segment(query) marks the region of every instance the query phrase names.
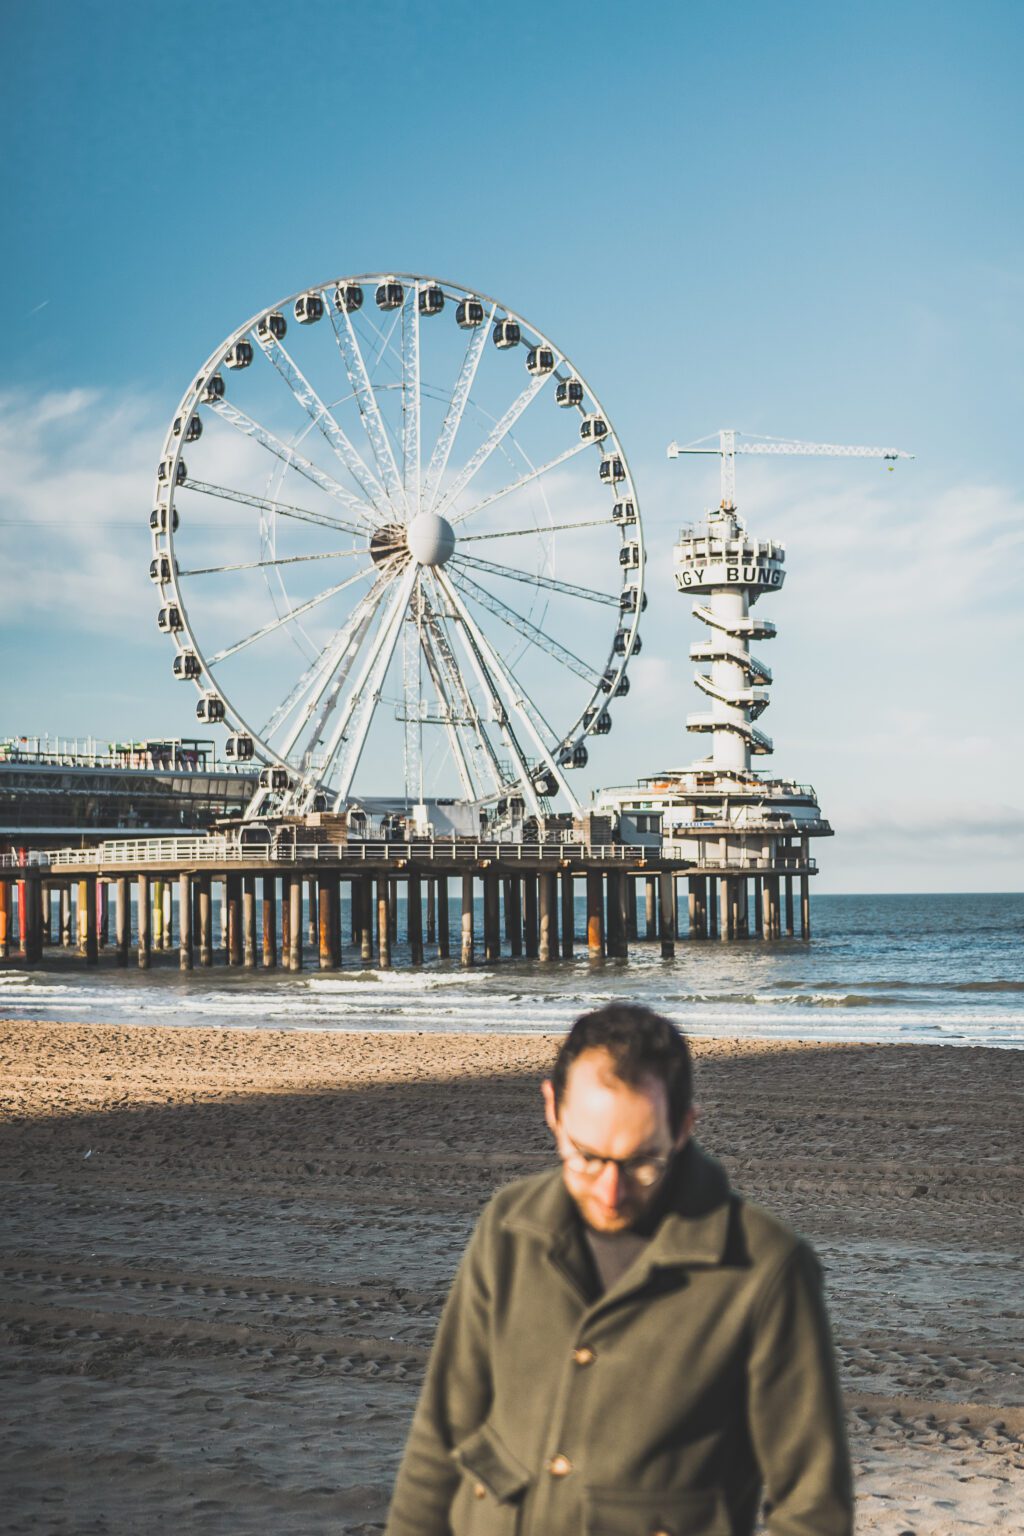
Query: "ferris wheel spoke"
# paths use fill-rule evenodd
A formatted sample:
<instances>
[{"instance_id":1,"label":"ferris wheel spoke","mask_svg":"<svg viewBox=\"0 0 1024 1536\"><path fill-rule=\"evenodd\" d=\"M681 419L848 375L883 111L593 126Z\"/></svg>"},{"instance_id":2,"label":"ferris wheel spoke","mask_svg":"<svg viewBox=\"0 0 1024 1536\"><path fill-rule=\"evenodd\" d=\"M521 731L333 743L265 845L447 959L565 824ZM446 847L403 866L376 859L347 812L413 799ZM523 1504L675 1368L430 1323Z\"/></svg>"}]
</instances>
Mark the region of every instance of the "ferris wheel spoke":
<instances>
[{"instance_id":1,"label":"ferris wheel spoke","mask_svg":"<svg viewBox=\"0 0 1024 1536\"><path fill-rule=\"evenodd\" d=\"M257 336L257 342L289 387L292 393L379 513L386 514L386 494L378 479L373 475L329 408L306 378L285 347L273 335L266 338Z\"/></svg>"},{"instance_id":2,"label":"ferris wheel spoke","mask_svg":"<svg viewBox=\"0 0 1024 1536\"><path fill-rule=\"evenodd\" d=\"M331 586L256 630L244 638L209 657L208 664L212 666L237 653L251 644L277 630L287 623L361 580L372 574L372 567L361 571L341 582Z\"/></svg>"},{"instance_id":3,"label":"ferris wheel spoke","mask_svg":"<svg viewBox=\"0 0 1024 1536\"><path fill-rule=\"evenodd\" d=\"M376 635L369 648L355 685L340 713L325 754L325 771L338 761L335 783L335 809L341 809L347 799L376 707L380 699L385 676L391 661L416 578L416 566L409 565L396 585L392 600L382 619Z\"/></svg>"},{"instance_id":4,"label":"ferris wheel spoke","mask_svg":"<svg viewBox=\"0 0 1024 1536\"><path fill-rule=\"evenodd\" d=\"M402 309L402 399L403 421L403 487L408 518L415 516L419 508L420 484L420 444L421 420L420 375L419 286L414 284L409 287Z\"/></svg>"},{"instance_id":5,"label":"ferris wheel spoke","mask_svg":"<svg viewBox=\"0 0 1024 1536\"><path fill-rule=\"evenodd\" d=\"M437 570L438 580L458 613L463 628L479 649L490 672L497 681L512 713L520 722L533 743L543 764L561 789L574 812L579 813L580 804L556 761L551 748L525 707L526 695L517 680L488 641L459 594L446 570ZM540 807L529 764L525 764L523 789L536 815L540 816ZM517 754L521 763L525 763L522 751L516 742ZM509 725L509 737L515 742L515 737Z\"/></svg>"},{"instance_id":6,"label":"ferris wheel spoke","mask_svg":"<svg viewBox=\"0 0 1024 1536\"><path fill-rule=\"evenodd\" d=\"M561 531L569 531L581 528L604 527L609 526L611 520L604 518L558 524L547 524L504 530L482 534L461 536L458 541L460 548L463 543L512 537L543 536L549 533Z\"/></svg>"},{"instance_id":7,"label":"ferris wheel spoke","mask_svg":"<svg viewBox=\"0 0 1024 1536\"><path fill-rule=\"evenodd\" d=\"M273 432L222 398L209 403L209 408L242 434L258 442L286 465L316 485L371 527L377 526L372 507L349 492L332 476L327 474L282 441Z\"/></svg>"},{"instance_id":8,"label":"ferris wheel spoke","mask_svg":"<svg viewBox=\"0 0 1024 1536\"><path fill-rule=\"evenodd\" d=\"M304 555L246 562L203 568L179 570L178 577L191 577L253 569L260 569L319 560L357 556L366 557L367 549L336 550Z\"/></svg>"},{"instance_id":9,"label":"ferris wheel spoke","mask_svg":"<svg viewBox=\"0 0 1024 1536\"><path fill-rule=\"evenodd\" d=\"M538 817L542 814L539 798L534 787L529 760L516 735L512 719L497 682L486 659L488 647L444 572L437 569L435 577L457 622L462 645L482 693L489 702L502 737L512 756L526 800L533 814Z\"/></svg>"},{"instance_id":10,"label":"ferris wheel spoke","mask_svg":"<svg viewBox=\"0 0 1024 1536\"><path fill-rule=\"evenodd\" d=\"M183 482L183 488L252 507L267 514L284 517L346 532L361 537L366 537L366 528L328 515L314 512L297 506L211 483L195 480L190 477Z\"/></svg>"},{"instance_id":11,"label":"ferris wheel spoke","mask_svg":"<svg viewBox=\"0 0 1024 1536\"><path fill-rule=\"evenodd\" d=\"M276 707L259 734L265 739L272 738L306 694L320 682L336 656L337 649L352 627L362 607L377 598L387 585L388 578L380 575L373 588L363 597L346 623L334 632L324 649L313 660L282 702Z\"/></svg>"},{"instance_id":12,"label":"ferris wheel spoke","mask_svg":"<svg viewBox=\"0 0 1024 1536\"><path fill-rule=\"evenodd\" d=\"M619 597L527 571L456 553L452 558L459 567L466 566L479 571L518 581L532 586L546 588L567 595L618 608Z\"/></svg>"},{"instance_id":13,"label":"ferris wheel spoke","mask_svg":"<svg viewBox=\"0 0 1024 1536\"><path fill-rule=\"evenodd\" d=\"M370 373L375 373L383 362L387 369L399 380L401 375L401 355L399 349L395 347L393 340L395 332L398 326L401 313L400 309L395 311L386 330L368 317L369 327L380 341L380 345L377 349L371 361Z\"/></svg>"},{"instance_id":14,"label":"ferris wheel spoke","mask_svg":"<svg viewBox=\"0 0 1024 1536\"><path fill-rule=\"evenodd\" d=\"M295 702L308 694L307 701L284 742L282 752L287 757L294 751L306 727L310 728L302 753L302 770L308 771L341 691L370 629L373 619L390 583L390 576L382 573L368 593L364 595L348 620L332 637L315 665L315 676L304 685L300 682L301 691Z\"/></svg>"},{"instance_id":15,"label":"ferris wheel spoke","mask_svg":"<svg viewBox=\"0 0 1024 1536\"><path fill-rule=\"evenodd\" d=\"M498 305L492 303L486 319L472 331L465 355L438 438L433 449L424 480L423 493L423 505L428 510L432 510L465 410Z\"/></svg>"},{"instance_id":16,"label":"ferris wheel spoke","mask_svg":"<svg viewBox=\"0 0 1024 1536\"><path fill-rule=\"evenodd\" d=\"M339 311L333 304L330 311L334 332L350 383L356 397L362 421L382 480L388 497L396 507L404 504L402 485L390 439L369 378L359 341L348 310Z\"/></svg>"},{"instance_id":17,"label":"ferris wheel spoke","mask_svg":"<svg viewBox=\"0 0 1024 1536\"><path fill-rule=\"evenodd\" d=\"M443 512L446 507L451 506L510 431L547 382L547 376L533 377L530 382L495 425L491 432L466 463L437 505L437 510Z\"/></svg>"},{"instance_id":18,"label":"ferris wheel spoke","mask_svg":"<svg viewBox=\"0 0 1024 1536\"><path fill-rule=\"evenodd\" d=\"M450 696L440 660L436 650L429 622L424 622L420 638L427 669L438 703L439 714L447 736L453 761L463 789L469 801L478 798L477 792L458 727L462 722Z\"/></svg>"},{"instance_id":19,"label":"ferris wheel spoke","mask_svg":"<svg viewBox=\"0 0 1024 1536\"><path fill-rule=\"evenodd\" d=\"M472 506L451 519L453 526L463 522L494 503L563 464L592 445L588 442L581 441L540 466L534 467L504 487L488 495Z\"/></svg>"},{"instance_id":20,"label":"ferris wheel spoke","mask_svg":"<svg viewBox=\"0 0 1024 1536\"><path fill-rule=\"evenodd\" d=\"M476 768L476 780L481 789L489 779L494 790L499 793L505 784L505 779L491 740L458 664L441 612L444 604L443 595L439 596L431 571L430 581L438 601L436 605L424 594L426 625L425 638L429 638L429 653L433 654L439 676L439 697L443 699L449 711L449 719L453 718L466 730ZM469 760L465 759L458 730L453 729L460 761L464 759L469 772ZM474 788L470 798L477 798L481 790ZM461 717L457 712L461 705Z\"/></svg>"},{"instance_id":21,"label":"ferris wheel spoke","mask_svg":"<svg viewBox=\"0 0 1024 1536\"><path fill-rule=\"evenodd\" d=\"M497 616L508 626L524 636L533 644L546 652L568 669L583 679L592 687L596 687L600 679L582 660L527 619L504 603L463 573L446 572L445 589L452 585Z\"/></svg>"},{"instance_id":22,"label":"ferris wheel spoke","mask_svg":"<svg viewBox=\"0 0 1024 1536\"><path fill-rule=\"evenodd\" d=\"M403 759L405 790L407 799L422 800L422 728L424 708L421 684L422 627L420 606L417 600L420 577L419 571L402 626L402 679L403 701L401 709L401 719L403 726Z\"/></svg>"}]
</instances>

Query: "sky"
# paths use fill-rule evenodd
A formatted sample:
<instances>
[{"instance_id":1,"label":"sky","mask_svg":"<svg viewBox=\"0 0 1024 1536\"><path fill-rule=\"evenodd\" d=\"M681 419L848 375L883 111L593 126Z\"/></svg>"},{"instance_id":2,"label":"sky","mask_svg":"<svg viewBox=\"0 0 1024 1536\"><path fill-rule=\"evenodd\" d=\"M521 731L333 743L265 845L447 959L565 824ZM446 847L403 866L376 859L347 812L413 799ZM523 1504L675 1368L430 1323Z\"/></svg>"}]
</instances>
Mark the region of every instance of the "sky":
<instances>
[{"instance_id":1,"label":"sky","mask_svg":"<svg viewBox=\"0 0 1024 1536\"><path fill-rule=\"evenodd\" d=\"M759 649L775 674L772 705L761 721L777 748L760 766L814 785L837 837L818 847L821 891L1021 890L1024 859L1021 716L1016 697L1024 555L1022 115L1019 75L1024 16L1017 3L691 4L388 4L77 0L0 1L7 74L0 109L4 342L0 372L0 632L4 735L129 737L194 733L194 695L173 681L148 574L153 477L169 419L199 365L229 332L280 297L342 273L402 271L435 275L498 296L566 351L606 406L635 476L649 557L643 647L610 737L594 746L586 786L624 782L701 755L684 716L702 706L686 651L702 630L671 581L671 550L679 528L719 498L715 460L666 460L666 446L729 427L820 442L893 445L916 455L890 473L872 459L739 459L736 498L752 532L787 544L787 585L760 605L780 633Z\"/></svg>"}]
</instances>

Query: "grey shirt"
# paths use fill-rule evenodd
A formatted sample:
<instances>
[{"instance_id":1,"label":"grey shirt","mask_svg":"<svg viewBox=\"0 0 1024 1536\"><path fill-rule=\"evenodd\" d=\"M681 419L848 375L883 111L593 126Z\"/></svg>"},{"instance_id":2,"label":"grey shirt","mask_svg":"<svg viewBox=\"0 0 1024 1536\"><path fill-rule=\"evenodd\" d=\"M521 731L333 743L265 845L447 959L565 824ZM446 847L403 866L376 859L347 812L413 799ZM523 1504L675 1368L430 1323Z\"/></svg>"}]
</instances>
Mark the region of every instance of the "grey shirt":
<instances>
[{"instance_id":1,"label":"grey shirt","mask_svg":"<svg viewBox=\"0 0 1024 1536\"><path fill-rule=\"evenodd\" d=\"M630 1230L616 1233L600 1233L585 1226L584 1231L587 1244L597 1276L602 1294L611 1288L632 1264L651 1240L651 1236Z\"/></svg>"}]
</instances>

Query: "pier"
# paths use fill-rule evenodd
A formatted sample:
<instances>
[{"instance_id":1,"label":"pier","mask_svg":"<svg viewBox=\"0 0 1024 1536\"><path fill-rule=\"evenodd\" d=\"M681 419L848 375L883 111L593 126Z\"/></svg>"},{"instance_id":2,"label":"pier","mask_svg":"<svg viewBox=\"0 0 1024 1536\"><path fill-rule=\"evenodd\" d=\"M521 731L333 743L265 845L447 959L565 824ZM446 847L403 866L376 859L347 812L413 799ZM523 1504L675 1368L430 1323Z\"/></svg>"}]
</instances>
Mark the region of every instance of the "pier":
<instances>
[{"instance_id":1,"label":"pier","mask_svg":"<svg viewBox=\"0 0 1024 1536\"><path fill-rule=\"evenodd\" d=\"M678 940L810 938L809 880L817 867L799 848L776 852L773 861L696 865L667 848L618 843L482 842L456 838L419 841L286 842L256 847L230 836L113 840L91 848L15 852L0 856L0 960L39 964L48 946L76 951L85 964L152 965L155 953L176 950L181 970L224 964L245 969L328 970L393 967L401 914L410 965L455 959L465 966L522 957L553 963L584 951L592 958L627 959L630 943L658 943L663 958L672 958Z\"/></svg>"}]
</instances>

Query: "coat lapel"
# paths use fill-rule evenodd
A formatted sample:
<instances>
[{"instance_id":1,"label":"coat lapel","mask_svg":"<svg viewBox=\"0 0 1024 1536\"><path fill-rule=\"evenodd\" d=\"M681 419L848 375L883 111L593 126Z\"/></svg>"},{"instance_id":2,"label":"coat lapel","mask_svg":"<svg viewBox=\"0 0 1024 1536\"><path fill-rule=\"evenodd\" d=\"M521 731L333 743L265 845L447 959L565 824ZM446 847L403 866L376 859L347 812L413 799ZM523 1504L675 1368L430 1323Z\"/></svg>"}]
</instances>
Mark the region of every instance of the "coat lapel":
<instances>
[{"instance_id":1,"label":"coat lapel","mask_svg":"<svg viewBox=\"0 0 1024 1536\"><path fill-rule=\"evenodd\" d=\"M504 1226L534 1235L544 1246L546 1260L585 1306L593 1306L595 1311L616 1303L646 1286L657 1270L721 1264L725 1255L730 1219L730 1191L724 1170L691 1140L679 1156L669 1176L662 1203L663 1214L647 1248L607 1293L597 1299L593 1268L575 1205L565 1188L559 1168L532 1181L519 1205L505 1216Z\"/></svg>"}]
</instances>

